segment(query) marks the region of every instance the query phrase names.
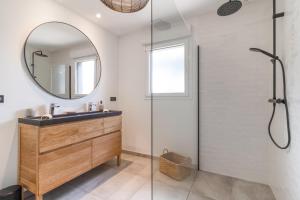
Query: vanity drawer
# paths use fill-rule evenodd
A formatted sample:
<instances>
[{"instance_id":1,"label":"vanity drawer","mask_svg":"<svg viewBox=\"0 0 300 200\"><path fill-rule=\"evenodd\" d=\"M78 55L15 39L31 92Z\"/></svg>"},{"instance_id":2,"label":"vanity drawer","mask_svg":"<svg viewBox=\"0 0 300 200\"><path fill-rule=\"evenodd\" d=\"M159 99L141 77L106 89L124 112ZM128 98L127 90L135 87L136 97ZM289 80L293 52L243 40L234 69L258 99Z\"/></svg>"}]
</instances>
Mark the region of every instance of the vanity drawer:
<instances>
[{"instance_id":1,"label":"vanity drawer","mask_svg":"<svg viewBox=\"0 0 300 200\"><path fill-rule=\"evenodd\" d=\"M92 159L93 167L95 167L104 163L112 159L112 157L116 156L121 154L122 145L121 132L117 132L97 138L92 141Z\"/></svg>"},{"instance_id":2,"label":"vanity drawer","mask_svg":"<svg viewBox=\"0 0 300 200\"><path fill-rule=\"evenodd\" d=\"M112 117L104 118L104 130L105 134L114 132L119 131L122 129L122 117L120 116L114 116L116 117Z\"/></svg>"},{"instance_id":3,"label":"vanity drawer","mask_svg":"<svg viewBox=\"0 0 300 200\"><path fill-rule=\"evenodd\" d=\"M72 145L68 147L64 148L48 153L40 155L39 160L39 191L41 195L61 185L86 172L91 169L91 152L92 142L88 141L78 144Z\"/></svg>"},{"instance_id":4,"label":"vanity drawer","mask_svg":"<svg viewBox=\"0 0 300 200\"><path fill-rule=\"evenodd\" d=\"M100 136L104 134L104 119L96 119L94 120L88 120L79 122L69 123L58 125L49 126L40 128L39 145L39 152L42 153L47 152L69 145L77 143L96 137Z\"/></svg>"}]
</instances>

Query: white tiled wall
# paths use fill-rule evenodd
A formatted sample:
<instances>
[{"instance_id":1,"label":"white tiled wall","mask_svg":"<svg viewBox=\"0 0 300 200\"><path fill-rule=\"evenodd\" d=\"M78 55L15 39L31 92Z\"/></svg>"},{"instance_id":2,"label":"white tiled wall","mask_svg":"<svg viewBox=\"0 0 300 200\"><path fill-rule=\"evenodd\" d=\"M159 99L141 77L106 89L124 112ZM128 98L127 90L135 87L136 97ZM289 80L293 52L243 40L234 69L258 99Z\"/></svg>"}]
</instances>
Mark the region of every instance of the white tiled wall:
<instances>
[{"instance_id":1,"label":"white tiled wall","mask_svg":"<svg viewBox=\"0 0 300 200\"><path fill-rule=\"evenodd\" d=\"M271 110L267 103L267 99L271 97L272 81L272 66L269 59L264 56L249 51L249 47L257 47L265 49L269 51L272 47L272 19L271 21L272 12L271 1L255 1L254 3L246 3L240 11L232 16L224 17L219 17L215 12L210 14L195 17L187 20L193 26L195 37L201 48L200 65L200 71L201 89L200 93L201 113L200 128L201 126L200 151L201 169L240 178L263 183L268 183L268 163L267 159L268 155L268 148L267 125Z\"/></svg>"}]
</instances>

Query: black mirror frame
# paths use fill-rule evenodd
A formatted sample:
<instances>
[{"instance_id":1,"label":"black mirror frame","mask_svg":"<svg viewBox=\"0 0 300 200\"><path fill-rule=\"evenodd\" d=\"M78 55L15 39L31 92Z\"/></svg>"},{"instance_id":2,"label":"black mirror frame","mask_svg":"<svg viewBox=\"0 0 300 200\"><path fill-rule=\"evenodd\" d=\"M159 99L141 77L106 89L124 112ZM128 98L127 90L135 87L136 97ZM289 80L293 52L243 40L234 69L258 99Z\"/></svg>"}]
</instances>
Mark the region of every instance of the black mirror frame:
<instances>
[{"instance_id":1,"label":"black mirror frame","mask_svg":"<svg viewBox=\"0 0 300 200\"><path fill-rule=\"evenodd\" d=\"M49 21L51 22L46 22L41 24L37 26L31 31L30 32L25 41L23 49L23 54L26 67L32 79L42 90L50 95L60 99L69 100L74 100L83 98L93 93L99 85L101 79L102 73L102 65L100 56L98 51L96 47L89 37L82 31L78 28L73 25L64 22L54 21ZM42 26L50 23L54 23L63 24L71 27L77 30L85 36L89 41L94 48L98 56L100 68L100 72L99 79L96 84L94 90L89 94L88 95L77 98L64 98L60 96L56 95L52 93L46 89L37 81L33 75L30 70L29 63L27 62L26 55L26 46L29 39L32 33L37 29Z\"/></svg>"}]
</instances>

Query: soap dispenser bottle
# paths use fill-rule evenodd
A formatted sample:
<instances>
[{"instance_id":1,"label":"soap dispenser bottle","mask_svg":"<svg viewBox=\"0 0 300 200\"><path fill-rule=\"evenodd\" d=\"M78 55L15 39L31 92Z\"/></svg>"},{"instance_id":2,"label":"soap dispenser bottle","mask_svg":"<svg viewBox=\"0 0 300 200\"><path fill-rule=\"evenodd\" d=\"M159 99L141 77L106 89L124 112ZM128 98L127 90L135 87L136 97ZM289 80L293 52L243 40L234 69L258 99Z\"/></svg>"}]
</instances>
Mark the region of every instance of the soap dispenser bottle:
<instances>
[{"instance_id":1,"label":"soap dispenser bottle","mask_svg":"<svg viewBox=\"0 0 300 200\"><path fill-rule=\"evenodd\" d=\"M103 112L104 111L104 107L102 99L99 103L98 108L99 112Z\"/></svg>"}]
</instances>

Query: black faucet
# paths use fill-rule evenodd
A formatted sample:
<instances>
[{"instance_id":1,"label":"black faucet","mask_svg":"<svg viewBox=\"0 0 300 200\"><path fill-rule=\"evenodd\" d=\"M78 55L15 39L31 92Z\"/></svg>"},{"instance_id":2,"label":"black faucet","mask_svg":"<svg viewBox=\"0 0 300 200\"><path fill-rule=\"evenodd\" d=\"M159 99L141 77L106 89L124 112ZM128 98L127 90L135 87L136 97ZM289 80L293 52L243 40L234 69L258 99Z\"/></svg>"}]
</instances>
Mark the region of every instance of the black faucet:
<instances>
[{"instance_id":1,"label":"black faucet","mask_svg":"<svg viewBox=\"0 0 300 200\"><path fill-rule=\"evenodd\" d=\"M61 107L53 103L50 104L49 114L53 116L54 114L55 108L57 108Z\"/></svg>"}]
</instances>

